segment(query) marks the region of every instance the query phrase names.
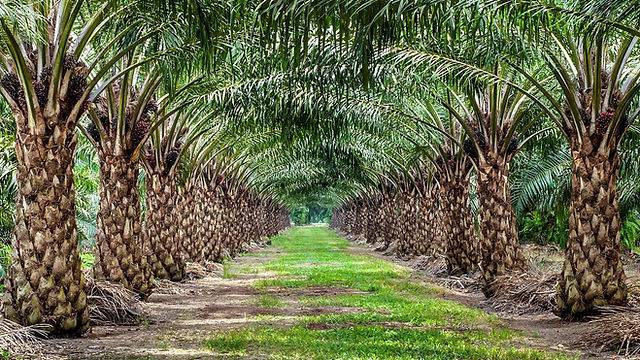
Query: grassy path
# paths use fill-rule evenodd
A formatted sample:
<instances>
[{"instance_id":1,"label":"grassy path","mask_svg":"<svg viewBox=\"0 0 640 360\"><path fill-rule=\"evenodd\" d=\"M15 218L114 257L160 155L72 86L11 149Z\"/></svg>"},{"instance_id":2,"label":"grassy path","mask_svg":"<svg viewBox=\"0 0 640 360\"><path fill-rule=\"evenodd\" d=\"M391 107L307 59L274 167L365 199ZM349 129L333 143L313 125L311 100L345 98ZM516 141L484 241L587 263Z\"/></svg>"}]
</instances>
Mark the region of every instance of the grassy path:
<instances>
[{"instance_id":1,"label":"grassy path","mask_svg":"<svg viewBox=\"0 0 640 360\"><path fill-rule=\"evenodd\" d=\"M224 271L217 275L173 285L163 291L159 288L147 302L148 320L137 326L98 326L82 339L54 339L49 341L49 354L71 359L146 359L398 359L565 359L562 355L535 350L522 345L536 343L504 327L496 317L442 298L443 294L440 288L417 283L408 269L375 256L337 236L330 229L323 227L299 227L273 238L273 245L256 252L244 254L232 262L225 264Z\"/></svg>"},{"instance_id":2,"label":"grassy path","mask_svg":"<svg viewBox=\"0 0 640 360\"><path fill-rule=\"evenodd\" d=\"M254 283L259 293L257 300L259 307L272 310L258 316L260 321L241 328L212 334L203 345L214 354L229 358L324 359L563 359L563 355L543 352L517 346L522 340L518 334L503 327L496 317L437 297L438 289L416 284L409 279L409 271L390 262L367 255L357 255L350 252L348 242L338 237L329 229L322 227L298 227L273 239L273 248L280 252L279 256L265 263L231 268L233 276L245 276L252 273L273 274Z\"/></svg>"}]
</instances>

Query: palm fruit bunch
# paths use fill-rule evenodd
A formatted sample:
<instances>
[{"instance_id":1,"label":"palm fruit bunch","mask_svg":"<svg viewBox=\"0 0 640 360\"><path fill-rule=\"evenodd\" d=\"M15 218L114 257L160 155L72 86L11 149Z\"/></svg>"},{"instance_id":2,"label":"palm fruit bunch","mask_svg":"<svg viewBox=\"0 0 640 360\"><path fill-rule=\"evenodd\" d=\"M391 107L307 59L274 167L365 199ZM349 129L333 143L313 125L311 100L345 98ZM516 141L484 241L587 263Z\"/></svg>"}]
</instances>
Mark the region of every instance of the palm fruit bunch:
<instances>
[{"instance_id":1,"label":"palm fruit bunch","mask_svg":"<svg viewBox=\"0 0 640 360\"><path fill-rule=\"evenodd\" d=\"M466 155L473 159L477 159L478 155L476 147L474 141L470 138L469 137L463 141L463 149Z\"/></svg>"},{"instance_id":2,"label":"palm fruit bunch","mask_svg":"<svg viewBox=\"0 0 640 360\"><path fill-rule=\"evenodd\" d=\"M225 178L224 175L220 174L218 174L215 179L215 188L216 188L221 185L224 181Z\"/></svg>"},{"instance_id":3,"label":"palm fruit bunch","mask_svg":"<svg viewBox=\"0 0 640 360\"><path fill-rule=\"evenodd\" d=\"M69 80L65 103L68 104L62 113L69 114L73 108L80 100L88 85L87 76L88 69L85 64L76 60L74 56L68 53L65 57L63 64L63 69L67 71L73 71L70 81ZM86 107L86 104L81 105Z\"/></svg>"},{"instance_id":4,"label":"palm fruit bunch","mask_svg":"<svg viewBox=\"0 0 640 360\"><path fill-rule=\"evenodd\" d=\"M95 107L95 112L105 132L109 134L112 128L113 120L109 118L108 108L107 101L104 97L101 97L94 103ZM100 141L100 131L92 120L87 127L87 131L93 140L99 143Z\"/></svg>"},{"instance_id":5,"label":"palm fruit bunch","mask_svg":"<svg viewBox=\"0 0 640 360\"><path fill-rule=\"evenodd\" d=\"M157 164L156 162L156 158L152 147L150 143L146 145L144 155L150 169L154 169L155 168Z\"/></svg>"},{"instance_id":6,"label":"palm fruit bunch","mask_svg":"<svg viewBox=\"0 0 640 360\"><path fill-rule=\"evenodd\" d=\"M605 134L615 114L615 109L609 108L605 111L601 112L598 116L596 123L595 132L597 135L602 136Z\"/></svg>"},{"instance_id":7,"label":"palm fruit bunch","mask_svg":"<svg viewBox=\"0 0 640 360\"><path fill-rule=\"evenodd\" d=\"M49 86L51 81L52 67L50 66L46 66L41 73L40 80L35 83L34 89L36 93L40 106L43 107L46 105L48 97Z\"/></svg>"},{"instance_id":8,"label":"palm fruit bunch","mask_svg":"<svg viewBox=\"0 0 640 360\"><path fill-rule=\"evenodd\" d=\"M131 132L131 151L134 151L146 137L150 131L151 125L151 117L158 109L157 103L153 100L150 100L144 107L140 118L135 124Z\"/></svg>"},{"instance_id":9,"label":"palm fruit bunch","mask_svg":"<svg viewBox=\"0 0 640 360\"><path fill-rule=\"evenodd\" d=\"M142 119L136 123L131 134L131 151L135 150L145 138L149 132L151 127L151 123Z\"/></svg>"},{"instance_id":10,"label":"palm fruit bunch","mask_svg":"<svg viewBox=\"0 0 640 360\"><path fill-rule=\"evenodd\" d=\"M165 157L164 171L167 175L178 161L179 155L182 149L184 136L185 136L189 128L183 127L178 134L175 143L171 149L167 153ZM165 136L165 139L163 139L163 143L167 144L165 143L169 140Z\"/></svg>"},{"instance_id":11,"label":"palm fruit bunch","mask_svg":"<svg viewBox=\"0 0 640 360\"><path fill-rule=\"evenodd\" d=\"M173 146L167 153L165 157L165 174L168 174L172 168L176 163L178 160L180 152L180 148L176 146Z\"/></svg>"},{"instance_id":12,"label":"palm fruit bunch","mask_svg":"<svg viewBox=\"0 0 640 360\"><path fill-rule=\"evenodd\" d=\"M22 108L26 107L26 102L24 92L18 77L17 75L12 73L8 73L0 79L0 84L2 87L8 94L11 98L18 106Z\"/></svg>"},{"instance_id":13,"label":"palm fruit bunch","mask_svg":"<svg viewBox=\"0 0 640 360\"><path fill-rule=\"evenodd\" d=\"M513 136L510 140L507 149L507 153L508 155L512 155L518 149L519 145L519 139L515 136Z\"/></svg>"},{"instance_id":14,"label":"palm fruit bunch","mask_svg":"<svg viewBox=\"0 0 640 360\"><path fill-rule=\"evenodd\" d=\"M48 98L48 92L51 78L52 70L52 66L48 65L43 68L42 72L38 75L35 70L33 64L37 64L38 60L38 53L35 51L30 51L28 54L29 61L27 65L31 74L32 79L34 79L33 87L40 107L44 107L46 105Z\"/></svg>"},{"instance_id":15,"label":"palm fruit bunch","mask_svg":"<svg viewBox=\"0 0 640 360\"><path fill-rule=\"evenodd\" d=\"M474 133L468 135L468 136L463 143L463 150L465 154L474 160L478 158L478 154L476 146L476 141L478 146L483 150L486 146L486 141L484 135L482 131L476 122L469 121L469 125Z\"/></svg>"}]
</instances>

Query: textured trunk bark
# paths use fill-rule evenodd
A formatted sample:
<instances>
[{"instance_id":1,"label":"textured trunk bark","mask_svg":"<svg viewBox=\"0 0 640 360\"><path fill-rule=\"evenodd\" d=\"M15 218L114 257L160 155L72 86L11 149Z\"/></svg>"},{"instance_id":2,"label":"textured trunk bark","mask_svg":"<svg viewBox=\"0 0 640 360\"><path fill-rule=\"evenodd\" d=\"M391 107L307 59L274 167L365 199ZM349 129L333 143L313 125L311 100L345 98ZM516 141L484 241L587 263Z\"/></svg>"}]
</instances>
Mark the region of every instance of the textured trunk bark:
<instances>
[{"instance_id":1,"label":"textured trunk bark","mask_svg":"<svg viewBox=\"0 0 640 360\"><path fill-rule=\"evenodd\" d=\"M204 185L199 185L193 190L195 191L193 205L191 209L191 222L189 226L188 234L191 239L192 251L191 256L194 261L201 262L205 261L205 255L204 251L205 243L211 241L211 236L199 236L200 229L204 229L208 232L210 227L211 209L210 205L212 200L210 197L206 196L206 190Z\"/></svg>"},{"instance_id":2,"label":"textured trunk bark","mask_svg":"<svg viewBox=\"0 0 640 360\"><path fill-rule=\"evenodd\" d=\"M194 231L197 223L198 209L203 205L196 200L205 200L203 199L196 199L198 188L190 184L186 184L180 191L178 211L179 221L179 226L177 230L177 237L178 243L182 244L184 261L201 262L201 250L199 247L200 240Z\"/></svg>"},{"instance_id":3,"label":"textured trunk bark","mask_svg":"<svg viewBox=\"0 0 640 360\"><path fill-rule=\"evenodd\" d=\"M156 278L163 279L169 279L173 281L181 281L184 276L184 269L185 265L180 243L179 245L177 235L177 222L176 205L177 185L174 177L170 175L166 176L156 173L147 175L147 212L145 224L145 246L150 251L148 261Z\"/></svg>"},{"instance_id":4,"label":"textured trunk bark","mask_svg":"<svg viewBox=\"0 0 640 360\"><path fill-rule=\"evenodd\" d=\"M443 208L444 234L446 245L446 255L447 269L450 274L458 275L468 273L473 271L476 261L476 255L477 241L474 232L474 227L469 205L469 183L468 179L460 177L456 177L443 182L443 187L444 193L440 194Z\"/></svg>"},{"instance_id":5,"label":"textured trunk bark","mask_svg":"<svg viewBox=\"0 0 640 360\"><path fill-rule=\"evenodd\" d=\"M101 167L100 182L100 206L97 218L97 225L94 273L95 278L118 283L137 293L145 300L152 291L152 274L143 251L143 243L141 235L141 225L139 195L137 187L137 183L139 172L138 164L129 160L128 156L108 154L101 150L99 154Z\"/></svg>"},{"instance_id":6,"label":"textured trunk bark","mask_svg":"<svg viewBox=\"0 0 640 360\"><path fill-rule=\"evenodd\" d=\"M399 204L400 212L397 226L398 230L397 237L398 235L397 251L400 255L409 256L413 255L413 247L415 242L415 238L417 230L417 220L415 208L415 200L414 195L408 192L403 192Z\"/></svg>"},{"instance_id":7,"label":"textured trunk bark","mask_svg":"<svg viewBox=\"0 0 640 360\"><path fill-rule=\"evenodd\" d=\"M203 239L204 243L203 251L205 260L214 261L221 261L221 255L220 240L221 242L220 225L222 220L220 192L216 191L209 191L207 198L210 199L204 209L203 219L204 219L200 237Z\"/></svg>"},{"instance_id":8,"label":"textured trunk bark","mask_svg":"<svg viewBox=\"0 0 640 360\"><path fill-rule=\"evenodd\" d=\"M418 215L417 219L418 225L418 233L416 237L416 242L413 247L414 254L418 256L423 255L433 255L435 243L437 242L435 232L438 223L435 220L435 212L433 206L433 200L429 194L426 194L418 199Z\"/></svg>"},{"instance_id":9,"label":"textured trunk bark","mask_svg":"<svg viewBox=\"0 0 640 360\"><path fill-rule=\"evenodd\" d=\"M51 86L51 67L46 67L39 72L30 71L36 96L31 99L34 112L29 111L21 78L11 71L0 78L0 86L16 122L17 131L15 144L17 163L17 182L18 192L16 203L15 235L12 242L13 260L5 281L6 293L3 298L5 315L25 325L45 322L53 325L54 334L78 335L89 329L89 317L86 299L85 284L78 251L73 170L76 141L75 130L77 122L85 108L80 102L87 85L87 67L69 55L65 57L59 83L52 85L57 87L57 98L49 98L48 94ZM27 57L40 59L48 54L31 51L21 44L21 49L28 51ZM5 58L6 63L11 64L11 59ZM54 60L49 57L46 62Z\"/></svg>"},{"instance_id":10,"label":"textured trunk bark","mask_svg":"<svg viewBox=\"0 0 640 360\"><path fill-rule=\"evenodd\" d=\"M481 238L479 244L480 265L485 285L485 295L492 296L491 284L497 276L513 271L524 271L527 267L527 261L520 248L518 241L518 236L515 217L511 202L510 190L508 182L508 170L506 161L488 161L480 160L478 168L477 188L480 207L479 214Z\"/></svg>"},{"instance_id":11,"label":"textured trunk bark","mask_svg":"<svg viewBox=\"0 0 640 360\"><path fill-rule=\"evenodd\" d=\"M615 305L625 303L627 295L624 272L620 254L620 218L616 185L620 162L616 149L594 150L585 147L581 149L572 151L573 159L572 191L569 220L569 235L562 274L558 287L557 302L560 315L569 318L579 318L593 311L594 306L610 304Z\"/></svg>"},{"instance_id":12,"label":"textured trunk bark","mask_svg":"<svg viewBox=\"0 0 640 360\"><path fill-rule=\"evenodd\" d=\"M433 226L434 237L433 254L436 255L445 255L446 251L446 237L445 232L443 226ZM439 196L435 194L438 191L434 189L434 220L434 224L445 224L444 205L442 201Z\"/></svg>"},{"instance_id":13,"label":"textured trunk bark","mask_svg":"<svg viewBox=\"0 0 640 360\"><path fill-rule=\"evenodd\" d=\"M383 242L385 247L389 246L397 240L396 232L397 218L398 215L396 207L397 200L395 194L389 195L389 201L387 206L385 219L386 235Z\"/></svg>"},{"instance_id":14,"label":"textured trunk bark","mask_svg":"<svg viewBox=\"0 0 640 360\"><path fill-rule=\"evenodd\" d=\"M75 217L75 198L73 182L73 161L76 144L75 121L58 118L39 119L45 126L34 134L23 124L19 122L16 143L18 197L16 203L15 235L12 245L14 250L12 264L5 282L7 291L4 303L5 316L26 325L44 322L53 325L55 333L68 334L79 334L88 329L89 325L85 286L77 244L77 231Z\"/></svg>"},{"instance_id":15,"label":"textured trunk bark","mask_svg":"<svg viewBox=\"0 0 640 360\"><path fill-rule=\"evenodd\" d=\"M223 195L220 205L219 225L216 232L218 239L217 244L216 242L215 256L221 260L230 255L232 246L233 246L231 236L232 231L231 227L230 218L231 214L230 203L227 195Z\"/></svg>"}]
</instances>

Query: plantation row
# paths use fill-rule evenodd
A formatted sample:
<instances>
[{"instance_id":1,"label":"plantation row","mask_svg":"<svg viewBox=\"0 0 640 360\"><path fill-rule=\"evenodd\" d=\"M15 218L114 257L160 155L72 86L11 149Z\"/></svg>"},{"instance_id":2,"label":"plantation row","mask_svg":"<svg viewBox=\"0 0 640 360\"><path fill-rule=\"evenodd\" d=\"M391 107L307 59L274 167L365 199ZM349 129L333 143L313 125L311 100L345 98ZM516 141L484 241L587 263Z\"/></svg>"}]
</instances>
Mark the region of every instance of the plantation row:
<instances>
[{"instance_id":1,"label":"plantation row","mask_svg":"<svg viewBox=\"0 0 640 360\"><path fill-rule=\"evenodd\" d=\"M1 3L0 84L1 141L8 144L0 179L9 183L1 197L10 199L12 243L12 261L4 280L3 310L5 317L23 325L50 324L55 335L80 335L90 327L87 288L96 282L85 279L79 255L77 179L73 169L79 157L77 150L95 153L99 167L97 214L90 215L95 221L95 264L92 278L119 284L145 299L153 292L154 280L183 281L186 261L205 263L235 256L253 242L276 233L289 225L288 211L277 198L252 182L248 168L240 160L232 140L222 145L214 135L221 131L221 122L213 122L206 90L192 90L204 83L200 73L208 68L193 65L211 58L209 45L219 40L199 35L208 34L219 15L215 6L191 7L189 2L42 1Z\"/></svg>"},{"instance_id":2,"label":"plantation row","mask_svg":"<svg viewBox=\"0 0 640 360\"><path fill-rule=\"evenodd\" d=\"M627 305L628 282L623 265L622 238L632 249L640 235L640 64L639 0L475 1L265 0L227 1L207 0L19 0L0 3L0 231L11 234L12 264L5 278L4 314L24 325L49 323L57 334L81 335L89 326L86 285L79 258L80 241L96 248L93 278L119 284L146 298L153 292L153 279L183 280L186 261L205 263L236 255L250 243L288 227L288 208L303 207L334 209L333 226L346 233L394 248L402 255L445 257L448 274L459 275L480 270L485 295L495 297L500 276L527 272L531 268L521 245L523 219L540 215L537 238L548 234L550 223L565 236L566 250L557 288L557 313L567 319L581 319L606 305ZM477 194L478 214L470 207Z\"/></svg>"},{"instance_id":3,"label":"plantation row","mask_svg":"<svg viewBox=\"0 0 640 360\"><path fill-rule=\"evenodd\" d=\"M498 288L506 288L500 282L501 276L523 274L533 270L519 243L514 214L510 199L508 186L494 188L500 192L478 191L479 205L477 220L473 215L469 195L470 181L469 172L456 172L454 166L442 168L447 172L435 172L432 178L423 177L419 171L412 176L403 176L395 182L388 182L376 189L361 193L333 212L331 226L354 238L363 238L367 243L378 245L377 250L387 250L406 258L423 256L433 262L440 258L445 258L447 274L458 276L480 270L483 294L490 299ZM557 314L571 320L593 314L601 305L624 305L627 299L627 285L621 258L619 235L614 232L616 224L600 224L600 232L604 231L605 235L596 233L585 234L583 219L574 214L569 226L579 227L569 231L577 231L588 240L570 244L573 248L566 251L566 258L557 289ZM607 243L602 250L594 243L596 234ZM587 255L587 260L575 256L575 248ZM452 165L456 163L439 161L440 164ZM510 283L508 291L517 291ZM599 215L593 214L594 226ZM460 176L451 177L452 173Z\"/></svg>"},{"instance_id":4,"label":"plantation row","mask_svg":"<svg viewBox=\"0 0 640 360\"><path fill-rule=\"evenodd\" d=\"M98 230L96 238L96 264L94 268L94 277L121 284L146 298L152 293L153 278L182 281L185 275L185 262L219 262L228 257L234 257L249 244L262 238L274 235L289 225L288 210L277 203L271 198L260 195L249 189L237 180L219 175L204 175L190 179L182 186L178 186L175 176L156 174L146 182L147 195L146 202L147 215L145 221L141 220L135 177L127 185L122 178L118 178L119 184L113 187L103 186L102 202L98 216ZM125 190L130 189L118 197L110 189Z\"/></svg>"},{"instance_id":5,"label":"plantation row","mask_svg":"<svg viewBox=\"0 0 640 360\"><path fill-rule=\"evenodd\" d=\"M253 243L275 234L289 226L288 210L269 197L258 194L233 177L226 177L220 173L195 175L182 185L178 185L175 173L156 173L146 178L146 216L141 216L139 194L137 190L137 165L127 164L127 177L109 177L105 170L101 174L100 208L98 215L94 265L92 272L94 278L120 284L145 300L153 291L155 280L182 281L185 277L185 262L193 262L205 265L209 262L219 262L226 258L234 257ZM5 297L4 309L7 317L28 325L45 321L54 327L54 333L82 333L88 329L90 322L85 289L86 280L81 270L77 247L67 243L64 254L43 250L42 258L37 246L55 241L56 232L41 231L43 238L37 238L34 244L26 240L16 242L21 245L16 251L6 280L6 290L10 297ZM21 224L18 220L16 228L16 239L20 239ZM62 286L54 286L59 280Z\"/></svg>"}]
</instances>

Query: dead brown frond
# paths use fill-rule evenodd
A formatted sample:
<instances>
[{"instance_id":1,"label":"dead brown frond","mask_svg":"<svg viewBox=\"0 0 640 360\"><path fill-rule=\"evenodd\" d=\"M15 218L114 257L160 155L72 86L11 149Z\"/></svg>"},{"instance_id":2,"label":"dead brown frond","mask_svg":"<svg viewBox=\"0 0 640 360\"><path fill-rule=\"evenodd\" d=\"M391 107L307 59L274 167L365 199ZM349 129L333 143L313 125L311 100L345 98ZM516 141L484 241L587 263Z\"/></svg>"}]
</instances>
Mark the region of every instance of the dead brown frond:
<instances>
[{"instance_id":1,"label":"dead brown frond","mask_svg":"<svg viewBox=\"0 0 640 360\"><path fill-rule=\"evenodd\" d=\"M224 265L220 263L211 261L206 261L202 264L208 272L212 275L218 276L222 276L222 275L224 271Z\"/></svg>"},{"instance_id":2,"label":"dead brown frond","mask_svg":"<svg viewBox=\"0 0 640 360\"><path fill-rule=\"evenodd\" d=\"M637 277L630 277L627 282L628 284L628 305L631 307L640 309L640 278L636 276Z\"/></svg>"},{"instance_id":3,"label":"dead brown frond","mask_svg":"<svg viewBox=\"0 0 640 360\"><path fill-rule=\"evenodd\" d=\"M423 255L418 257L412 262L411 267L417 270L420 270L430 276L443 277L447 275L447 270L446 261L443 256L429 256Z\"/></svg>"},{"instance_id":4,"label":"dead brown frond","mask_svg":"<svg viewBox=\"0 0 640 360\"><path fill-rule=\"evenodd\" d=\"M413 260L410 265L414 269L419 270L426 275L430 277L432 281L444 287L455 290L465 292L475 292L481 290L481 283L479 273L474 273L457 276L448 274L446 261L445 257L440 255L432 256L422 255Z\"/></svg>"},{"instance_id":5,"label":"dead brown frond","mask_svg":"<svg viewBox=\"0 0 640 360\"><path fill-rule=\"evenodd\" d=\"M636 309L618 307L609 309L611 311L602 308L601 315L608 313L611 315L606 316L590 321L588 326L580 337L577 346L587 349L597 348L601 351L615 351L620 355L629 356L640 355L640 312Z\"/></svg>"},{"instance_id":6,"label":"dead brown frond","mask_svg":"<svg viewBox=\"0 0 640 360\"><path fill-rule=\"evenodd\" d=\"M2 352L2 356L13 358L41 358L42 346L42 339L46 338L52 329L51 325L45 324L39 324L25 327L18 324L5 318L0 318L0 349Z\"/></svg>"},{"instance_id":7,"label":"dead brown frond","mask_svg":"<svg viewBox=\"0 0 640 360\"><path fill-rule=\"evenodd\" d=\"M186 292L179 286L179 283L173 282L167 279L162 279L160 280L156 279L154 283L154 293L162 295L178 295Z\"/></svg>"},{"instance_id":8,"label":"dead brown frond","mask_svg":"<svg viewBox=\"0 0 640 360\"><path fill-rule=\"evenodd\" d=\"M388 248L390 244L383 241L381 241L373 244L372 246L374 249L374 251L380 252L384 252Z\"/></svg>"},{"instance_id":9,"label":"dead brown frond","mask_svg":"<svg viewBox=\"0 0 640 360\"><path fill-rule=\"evenodd\" d=\"M187 262L185 268L185 278L189 280L194 280L203 278L207 276L209 272L204 266L198 263L192 262Z\"/></svg>"},{"instance_id":10,"label":"dead brown frond","mask_svg":"<svg viewBox=\"0 0 640 360\"><path fill-rule=\"evenodd\" d=\"M123 285L102 281L97 281L87 278L87 298L91 322L96 325L138 325L145 317L144 306L135 293L127 289Z\"/></svg>"},{"instance_id":11,"label":"dead brown frond","mask_svg":"<svg viewBox=\"0 0 640 360\"><path fill-rule=\"evenodd\" d=\"M393 243L389 243L388 247L383 251L383 255L388 256L395 256L395 255L397 252L397 246L396 242L391 242Z\"/></svg>"},{"instance_id":12,"label":"dead brown frond","mask_svg":"<svg viewBox=\"0 0 640 360\"><path fill-rule=\"evenodd\" d=\"M477 292L481 291L482 285L481 278L479 273L471 273L459 276L449 275L434 276L433 281L447 288L467 293Z\"/></svg>"},{"instance_id":13,"label":"dead brown frond","mask_svg":"<svg viewBox=\"0 0 640 360\"><path fill-rule=\"evenodd\" d=\"M505 275L496 278L492 285L493 295L487 302L495 311L511 313L520 315L527 314L536 314L554 311L555 305L556 286L559 277L557 273L525 272L525 273Z\"/></svg>"}]
</instances>

